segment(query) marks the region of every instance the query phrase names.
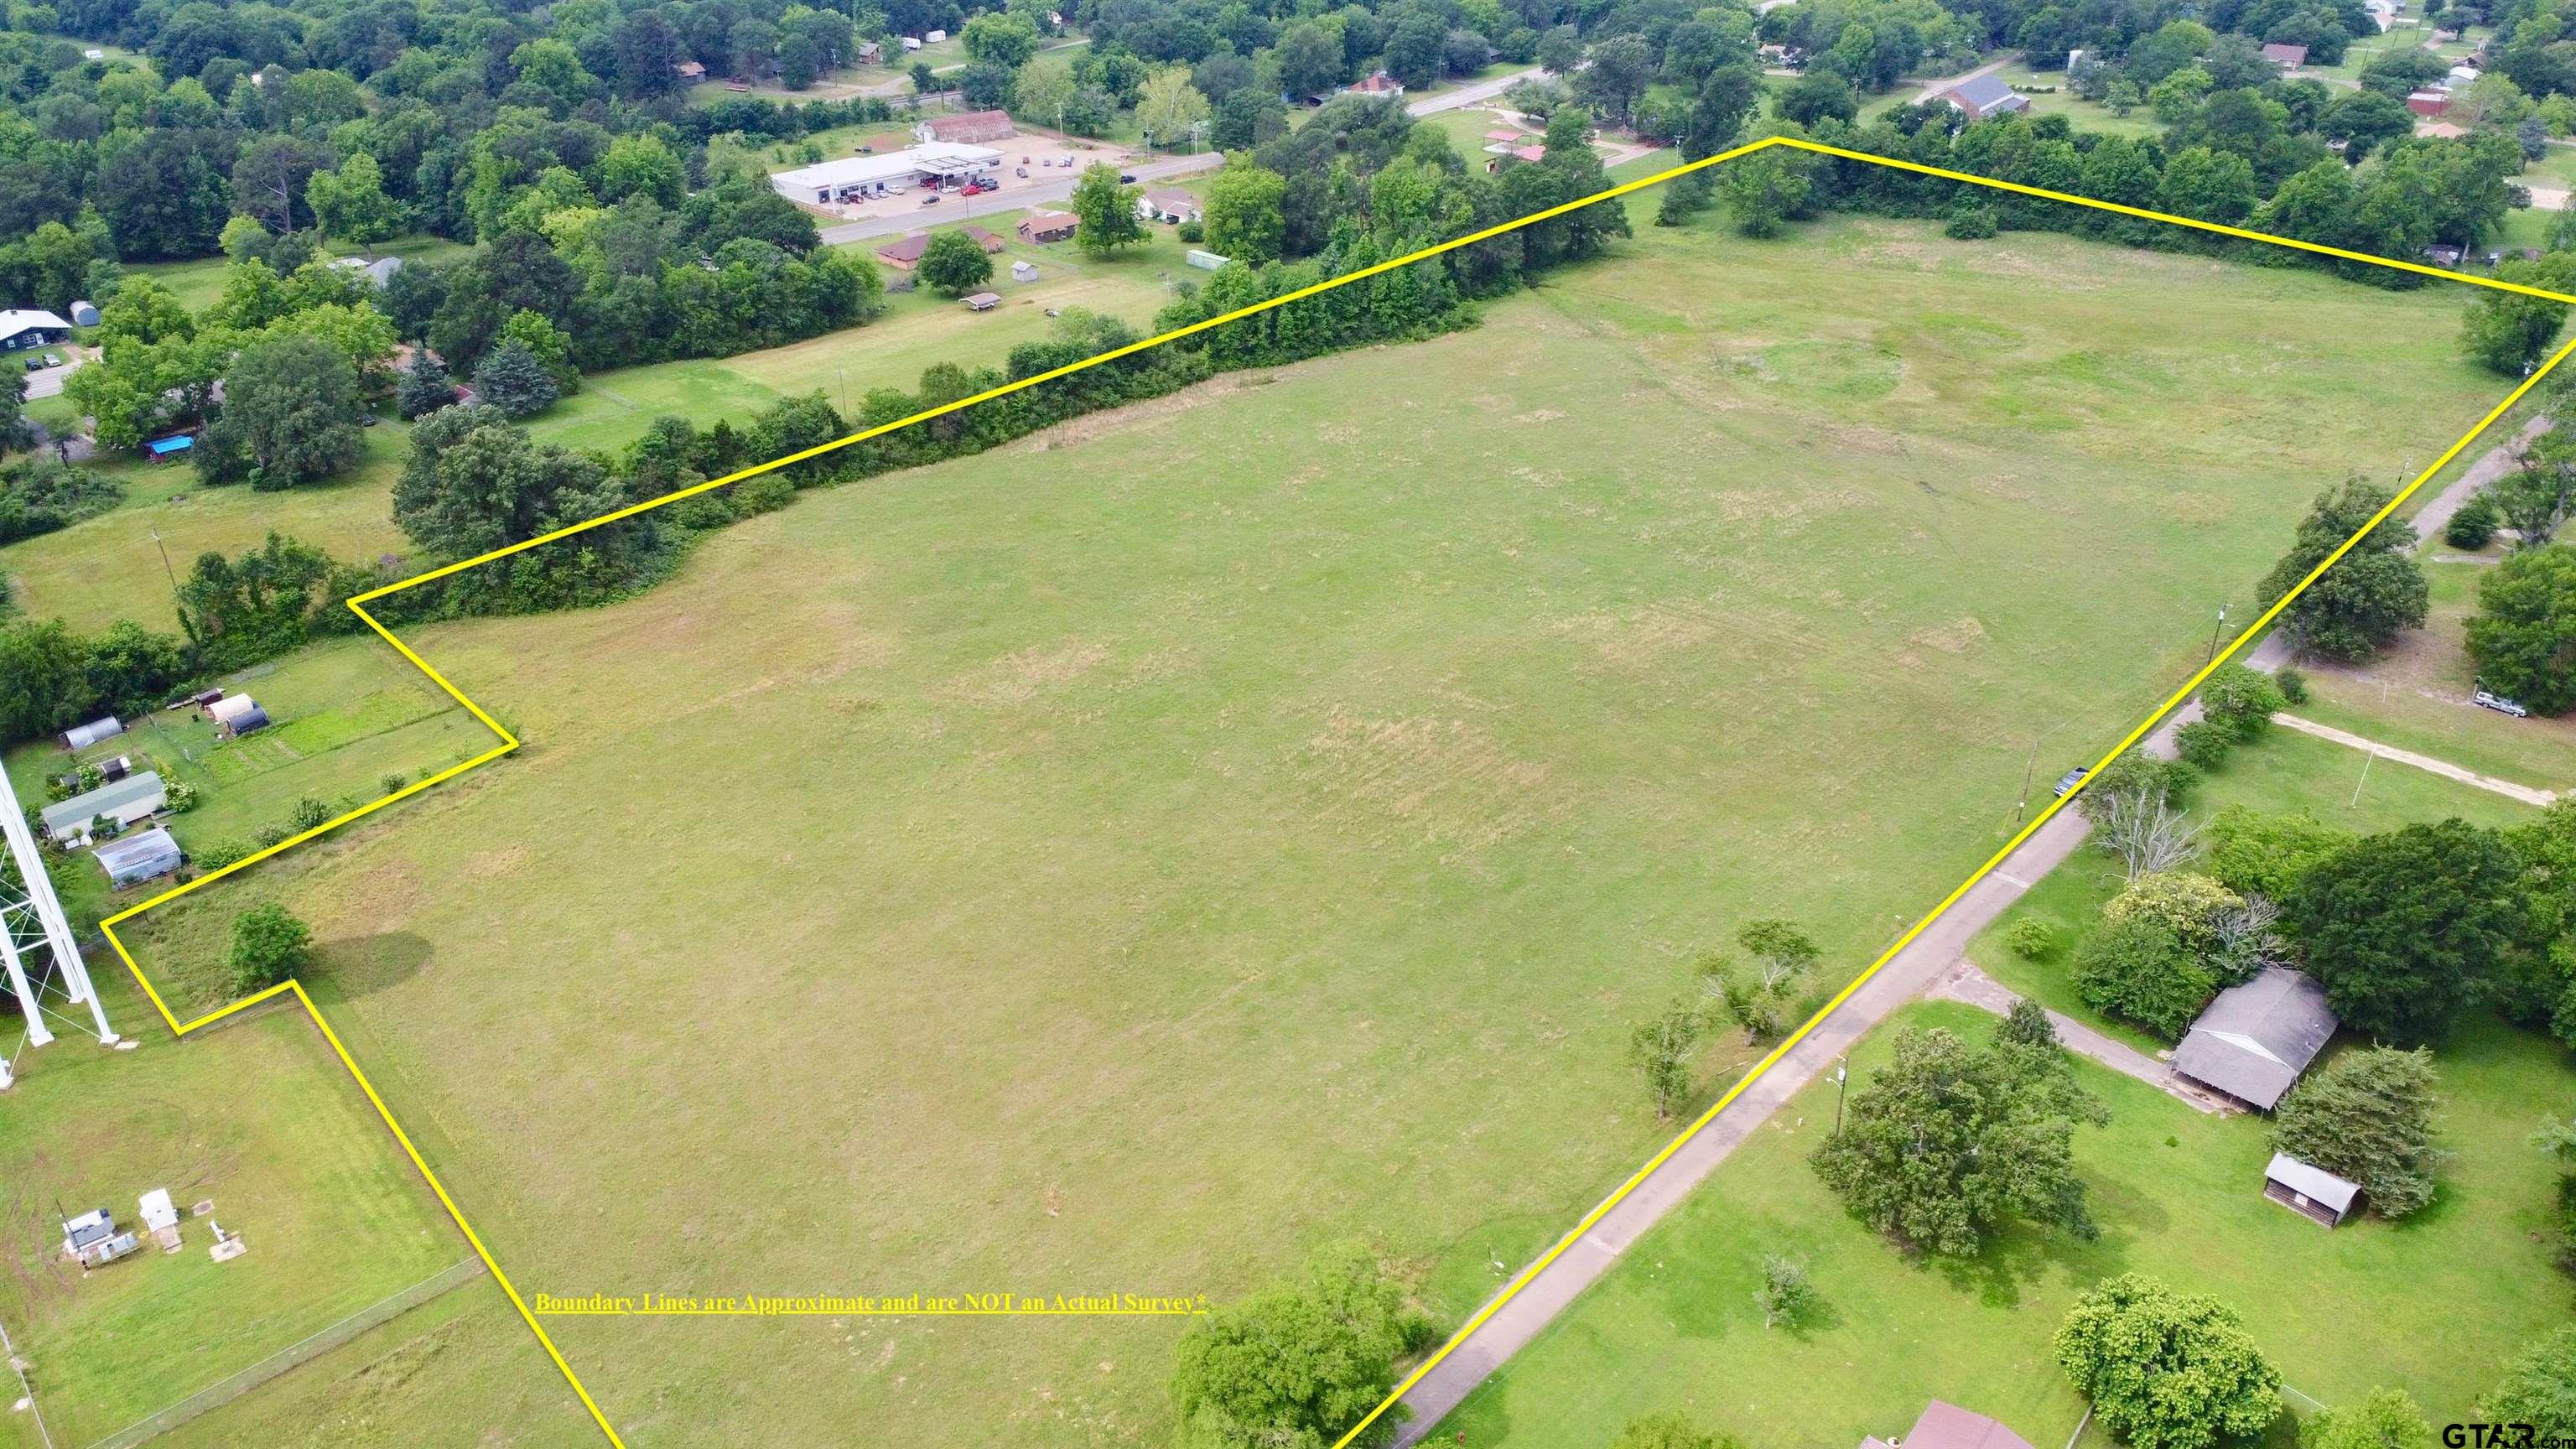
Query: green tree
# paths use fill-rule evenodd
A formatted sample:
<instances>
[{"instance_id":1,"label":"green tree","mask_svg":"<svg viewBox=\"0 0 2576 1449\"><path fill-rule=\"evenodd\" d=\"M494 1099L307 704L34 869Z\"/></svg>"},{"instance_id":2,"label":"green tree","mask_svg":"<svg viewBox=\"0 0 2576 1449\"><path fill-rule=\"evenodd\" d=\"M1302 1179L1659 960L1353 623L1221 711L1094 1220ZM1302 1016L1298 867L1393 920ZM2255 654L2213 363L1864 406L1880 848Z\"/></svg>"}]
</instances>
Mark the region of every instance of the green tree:
<instances>
[{"instance_id":1,"label":"green tree","mask_svg":"<svg viewBox=\"0 0 2576 1449\"><path fill-rule=\"evenodd\" d=\"M396 402L399 415L406 420L413 420L451 404L454 400L453 382L437 356L424 347L416 349L409 365L404 368L397 389Z\"/></svg>"},{"instance_id":2,"label":"green tree","mask_svg":"<svg viewBox=\"0 0 2576 1449\"><path fill-rule=\"evenodd\" d=\"M2333 1009L2346 1028L2404 1046L2428 1042L2444 1033L2463 1000L2478 990L2526 923L2517 893L2521 862L2497 833L2455 820L2415 825L2353 841L2308 871L2283 903L2283 921L2302 945Z\"/></svg>"},{"instance_id":3,"label":"green tree","mask_svg":"<svg viewBox=\"0 0 2576 1449\"><path fill-rule=\"evenodd\" d=\"M2429 1051L2376 1047L2346 1051L2297 1085L2275 1116L2273 1138L2276 1149L2362 1186L2374 1214L2391 1219L2406 1217L2431 1203L2444 1154L2433 1145L2433 1113L2439 1102L2435 1068Z\"/></svg>"},{"instance_id":4,"label":"green tree","mask_svg":"<svg viewBox=\"0 0 2576 1449\"><path fill-rule=\"evenodd\" d=\"M2489 1422L2533 1424L2537 1436L2576 1437L2576 1327L2561 1329L2529 1344L2508 1366L2500 1383L2478 1402L2476 1418Z\"/></svg>"},{"instance_id":5,"label":"green tree","mask_svg":"<svg viewBox=\"0 0 2576 1449\"><path fill-rule=\"evenodd\" d=\"M1762 1280L1753 1297L1767 1328L1783 1324L1794 1326L1818 1306L1821 1298L1810 1278L1803 1260L1775 1253L1763 1256Z\"/></svg>"},{"instance_id":6,"label":"green tree","mask_svg":"<svg viewBox=\"0 0 2576 1449\"><path fill-rule=\"evenodd\" d=\"M2099 1011L2137 1022L2167 1041L2177 1041L2218 988L2215 971L2189 949L2173 925L2145 915L2108 922L2085 938L2074 953L2068 976L2082 1000Z\"/></svg>"},{"instance_id":7,"label":"green tree","mask_svg":"<svg viewBox=\"0 0 2576 1449\"><path fill-rule=\"evenodd\" d=\"M961 34L963 48L970 59L1009 68L1022 66L1035 56L1040 46L1040 38L1034 24L1025 16L1001 12L977 14L966 21Z\"/></svg>"},{"instance_id":8,"label":"green tree","mask_svg":"<svg viewBox=\"0 0 2576 1449\"><path fill-rule=\"evenodd\" d=\"M271 489L295 487L332 476L356 462L364 443L352 419L357 412L358 377L348 358L327 344L309 337L286 336L263 339L241 349L226 376L222 431L242 449L255 469L254 486Z\"/></svg>"},{"instance_id":9,"label":"green tree","mask_svg":"<svg viewBox=\"0 0 2576 1449\"><path fill-rule=\"evenodd\" d=\"M2498 508L2491 493L2482 491L2473 495L2452 514L2444 529L2444 541L2453 547L2472 551L2482 549L2491 541L2500 522Z\"/></svg>"},{"instance_id":10,"label":"green tree","mask_svg":"<svg viewBox=\"0 0 2576 1449\"><path fill-rule=\"evenodd\" d=\"M1197 128L1211 119L1211 109L1206 98L1191 84L1189 69L1176 65L1152 72L1144 82L1135 112L1137 122L1156 148L1183 145L1192 142Z\"/></svg>"},{"instance_id":11,"label":"green tree","mask_svg":"<svg viewBox=\"0 0 2576 1449\"><path fill-rule=\"evenodd\" d=\"M1629 1058L1637 1069L1654 1104L1658 1120L1668 1120L1693 1091L1692 1064L1706 1024L1705 1012L1684 998L1670 1004L1654 1018L1636 1028L1631 1034Z\"/></svg>"},{"instance_id":12,"label":"green tree","mask_svg":"<svg viewBox=\"0 0 2576 1449\"><path fill-rule=\"evenodd\" d=\"M942 295L953 298L961 297L990 281L993 271L990 258L979 243L962 231L948 231L935 234L928 241L916 265L916 274L920 280Z\"/></svg>"},{"instance_id":13,"label":"green tree","mask_svg":"<svg viewBox=\"0 0 2576 1449\"><path fill-rule=\"evenodd\" d=\"M1719 168L1718 184L1742 234L1761 239L1778 234L1786 220L1805 216L1813 187L1814 158L1806 153L1771 148L1738 158Z\"/></svg>"},{"instance_id":14,"label":"green tree","mask_svg":"<svg viewBox=\"0 0 2576 1449\"><path fill-rule=\"evenodd\" d=\"M234 916L227 963L235 991L259 991L299 975L310 963L312 939L309 927L284 907L273 902L256 905Z\"/></svg>"},{"instance_id":15,"label":"green tree","mask_svg":"<svg viewBox=\"0 0 2576 1449\"><path fill-rule=\"evenodd\" d=\"M2479 683L2545 716L2576 711L2576 546L2559 544L2511 554L2480 580L2478 612L2466 623L2466 648L2477 664Z\"/></svg>"},{"instance_id":16,"label":"green tree","mask_svg":"<svg viewBox=\"0 0 2576 1449\"><path fill-rule=\"evenodd\" d=\"M2373 1391L2358 1402L2315 1413L2300 1424L2299 1449L2435 1449L2435 1431L2415 1401L2401 1389L2383 1388Z\"/></svg>"},{"instance_id":17,"label":"green tree","mask_svg":"<svg viewBox=\"0 0 2576 1449\"><path fill-rule=\"evenodd\" d=\"M2008 1223L2018 1218L2064 1229L2087 1241L2098 1232L2085 1205L2084 1185L2072 1162L2072 1133L2077 1122L2105 1123L2108 1115L2077 1085L2059 1049L2001 1041L1981 1051L1943 1028L1904 1030L1896 1040L1892 1062L1851 1096L1847 1120L1811 1156L1819 1176L1865 1224L1913 1250L1948 1257L1974 1257Z\"/></svg>"},{"instance_id":18,"label":"green tree","mask_svg":"<svg viewBox=\"0 0 2576 1449\"><path fill-rule=\"evenodd\" d=\"M1248 153L1238 153L1208 182L1203 210L1205 246L1215 253L1253 266L1280 257L1285 234L1284 200L1288 186L1284 177L1255 165Z\"/></svg>"},{"instance_id":19,"label":"green tree","mask_svg":"<svg viewBox=\"0 0 2576 1449\"><path fill-rule=\"evenodd\" d=\"M2385 647L2404 629L2421 627L2429 613L2429 584L2410 550L2417 539L2411 527L2392 518L2375 525L2282 613L2282 622L2302 648L2342 662L2359 662ZM2258 601L2266 609L2288 594L2386 507L2391 495L2376 486L2354 478L2319 496L2297 530L2292 548L2257 585Z\"/></svg>"},{"instance_id":20,"label":"green tree","mask_svg":"<svg viewBox=\"0 0 2576 1449\"><path fill-rule=\"evenodd\" d=\"M1403 1294L1362 1244L1344 1243L1320 1251L1296 1278L1274 1284L1198 1320L1177 1346L1170 1390L1180 1424L1179 1441L1189 1449L1265 1449L1333 1444L1392 1391L1395 1359L1412 1347L1422 1327L1404 1308ZM1353 1442L1358 1449L1378 1449L1392 1440L1403 1413L1401 1406L1371 1425Z\"/></svg>"},{"instance_id":21,"label":"green tree","mask_svg":"<svg viewBox=\"0 0 2576 1449\"><path fill-rule=\"evenodd\" d=\"M522 343L511 339L492 349L476 367L472 381L477 400L514 419L530 416L552 405L561 396L556 381L545 364Z\"/></svg>"},{"instance_id":22,"label":"green tree","mask_svg":"<svg viewBox=\"0 0 2576 1449\"><path fill-rule=\"evenodd\" d=\"M2206 718L2224 728L2236 741L2245 742L2257 738L2269 727L2272 715L2288 706L2277 682L2268 674L2233 662L2218 667L2202 685L2198 695Z\"/></svg>"},{"instance_id":23,"label":"green tree","mask_svg":"<svg viewBox=\"0 0 2576 1449\"><path fill-rule=\"evenodd\" d=\"M2135 1449L2211 1449L2227 1440L2249 1440L2264 1431L2282 1413L2279 1373L2267 1362L2235 1312L2208 1296L2182 1293L2144 1275L2128 1274L2105 1281L2079 1298L2054 1337L2054 1353L2078 1394L2090 1400L2094 1415L2113 1436Z\"/></svg>"},{"instance_id":24,"label":"green tree","mask_svg":"<svg viewBox=\"0 0 2576 1449\"><path fill-rule=\"evenodd\" d=\"M2306 812L2261 813L2241 804L2223 808L2208 824L2206 861L2210 874L2226 887L2242 895L2262 895L2277 901L2286 899L2309 870L2357 838L2351 832L2322 822Z\"/></svg>"},{"instance_id":25,"label":"green tree","mask_svg":"<svg viewBox=\"0 0 2576 1449\"><path fill-rule=\"evenodd\" d=\"M1076 242L1085 252L1104 256L1122 247L1138 244L1146 239L1136 208L1136 190L1121 184L1116 167L1096 163L1084 171L1067 205L1077 219Z\"/></svg>"},{"instance_id":26,"label":"green tree","mask_svg":"<svg viewBox=\"0 0 2576 1449\"><path fill-rule=\"evenodd\" d=\"M2516 531L2516 549L2546 547L2576 504L2576 429L2554 427L2526 447L2517 469L2498 479L2488 494L2503 522Z\"/></svg>"},{"instance_id":27,"label":"green tree","mask_svg":"<svg viewBox=\"0 0 2576 1449\"><path fill-rule=\"evenodd\" d=\"M381 168L372 154L355 151L333 171L316 171L307 183L306 197L316 216L317 228L327 236L365 247L394 235L401 227L401 207L384 190Z\"/></svg>"},{"instance_id":28,"label":"green tree","mask_svg":"<svg viewBox=\"0 0 2576 1449\"><path fill-rule=\"evenodd\" d=\"M2469 357L2504 377L2523 378L2554 350L2565 321L2566 306L2548 299L2484 289L2463 313L2461 347ZM2507 260L2496 267L2496 280L2561 292L2576 278L2576 257L2554 254L2539 261Z\"/></svg>"}]
</instances>

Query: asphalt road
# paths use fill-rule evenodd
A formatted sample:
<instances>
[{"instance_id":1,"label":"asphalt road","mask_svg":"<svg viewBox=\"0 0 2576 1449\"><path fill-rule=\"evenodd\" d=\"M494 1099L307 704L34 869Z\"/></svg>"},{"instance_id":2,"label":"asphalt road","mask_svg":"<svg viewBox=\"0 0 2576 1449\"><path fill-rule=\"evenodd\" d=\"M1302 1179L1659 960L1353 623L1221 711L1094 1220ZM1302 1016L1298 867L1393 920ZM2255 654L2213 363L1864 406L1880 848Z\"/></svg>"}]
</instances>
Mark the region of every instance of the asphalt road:
<instances>
[{"instance_id":1,"label":"asphalt road","mask_svg":"<svg viewBox=\"0 0 2576 1449\"><path fill-rule=\"evenodd\" d=\"M892 216L861 219L819 228L824 244L848 243L880 236L901 235L936 224L982 217L1002 217L1013 220L1031 207L1068 200L1079 179L1079 171L1025 181L1009 180L999 192L972 198L948 194L939 203ZM1224 164L1221 153L1209 152L1129 165L1124 171L1147 183L1214 169Z\"/></svg>"},{"instance_id":2,"label":"asphalt road","mask_svg":"<svg viewBox=\"0 0 2576 1449\"><path fill-rule=\"evenodd\" d=\"M1419 117L1478 104L1498 96L1520 81L1542 77L1547 73L1540 66L1464 86L1459 89L1407 104L1407 114Z\"/></svg>"}]
</instances>

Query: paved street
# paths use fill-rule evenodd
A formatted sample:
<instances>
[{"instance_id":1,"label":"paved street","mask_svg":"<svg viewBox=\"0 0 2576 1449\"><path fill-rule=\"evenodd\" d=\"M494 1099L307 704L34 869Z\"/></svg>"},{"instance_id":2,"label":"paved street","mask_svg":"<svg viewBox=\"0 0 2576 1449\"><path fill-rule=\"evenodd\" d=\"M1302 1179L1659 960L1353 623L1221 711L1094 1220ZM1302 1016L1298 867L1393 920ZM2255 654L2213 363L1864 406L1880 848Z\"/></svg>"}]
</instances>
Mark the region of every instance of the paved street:
<instances>
[{"instance_id":1,"label":"paved street","mask_svg":"<svg viewBox=\"0 0 2576 1449\"><path fill-rule=\"evenodd\" d=\"M1526 70L1463 86L1456 90L1409 103L1406 108L1408 114L1417 117L1475 105L1497 97L1520 81L1542 77L1547 73L1541 67L1532 67Z\"/></svg>"}]
</instances>

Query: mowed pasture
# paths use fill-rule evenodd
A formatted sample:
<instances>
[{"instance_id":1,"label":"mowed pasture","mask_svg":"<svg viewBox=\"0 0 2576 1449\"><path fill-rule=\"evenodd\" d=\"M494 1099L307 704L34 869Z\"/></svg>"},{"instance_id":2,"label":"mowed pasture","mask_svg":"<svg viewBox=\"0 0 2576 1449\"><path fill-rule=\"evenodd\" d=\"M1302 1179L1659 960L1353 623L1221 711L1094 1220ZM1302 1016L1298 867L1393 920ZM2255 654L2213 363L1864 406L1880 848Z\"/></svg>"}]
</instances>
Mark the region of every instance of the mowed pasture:
<instances>
[{"instance_id":1,"label":"mowed pasture","mask_svg":"<svg viewBox=\"0 0 2576 1449\"><path fill-rule=\"evenodd\" d=\"M198 982L234 910L276 897L316 925L321 1000L523 1290L553 1293L1242 1293L1332 1236L1371 1235L1453 1322L1662 1140L1622 1057L1626 1034L1749 916L1797 917L1849 975L2010 832L2026 774L2092 758L2201 659L2213 607L2245 597L2319 487L2438 451L2502 391L2452 356L2459 294L2387 294L2309 276L2027 236L1959 245L1922 226L1846 221L1769 244L1643 227L1619 257L1493 306L1473 332L1220 381L984 455L830 491L726 532L657 591L608 610L422 628L411 642L529 740L518 756L133 925L145 961L174 983ZM1158 1444L1175 1319L557 1319L551 1329L632 1444L833 1443L859 1422L888 1443Z\"/></svg>"}]
</instances>

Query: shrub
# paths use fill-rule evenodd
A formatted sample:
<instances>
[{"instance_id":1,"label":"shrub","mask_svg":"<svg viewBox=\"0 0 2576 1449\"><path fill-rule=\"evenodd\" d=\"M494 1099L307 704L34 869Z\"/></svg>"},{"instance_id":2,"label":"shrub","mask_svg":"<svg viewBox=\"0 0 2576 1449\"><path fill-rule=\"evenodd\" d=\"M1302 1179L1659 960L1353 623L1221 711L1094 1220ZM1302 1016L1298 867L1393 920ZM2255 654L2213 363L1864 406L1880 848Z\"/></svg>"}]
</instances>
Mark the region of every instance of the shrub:
<instances>
[{"instance_id":1,"label":"shrub","mask_svg":"<svg viewBox=\"0 0 2576 1449\"><path fill-rule=\"evenodd\" d=\"M2057 931L2044 922L2029 917L2016 922L2007 932L2006 938L2009 948L2024 960L2036 961L2044 959L2055 950L2057 943Z\"/></svg>"},{"instance_id":2,"label":"shrub","mask_svg":"<svg viewBox=\"0 0 2576 1449\"><path fill-rule=\"evenodd\" d=\"M710 531L728 526L737 520L740 515L731 490L714 490L684 499L670 506L670 516L682 526L701 531Z\"/></svg>"},{"instance_id":3,"label":"shrub","mask_svg":"<svg viewBox=\"0 0 2576 1449\"><path fill-rule=\"evenodd\" d=\"M235 989L246 992L263 989L297 975L310 960L311 935L308 927L280 904L263 903L235 916L227 961Z\"/></svg>"},{"instance_id":4,"label":"shrub","mask_svg":"<svg viewBox=\"0 0 2576 1449\"><path fill-rule=\"evenodd\" d=\"M191 860L199 869L210 873L230 866L254 853L259 848L247 841L227 840L199 847L190 853Z\"/></svg>"},{"instance_id":5,"label":"shrub","mask_svg":"<svg viewBox=\"0 0 2576 1449\"><path fill-rule=\"evenodd\" d=\"M1762 1282L1753 1297L1767 1328L1780 1324L1793 1326L1821 1301L1802 1260L1781 1254L1766 1254L1763 1261Z\"/></svg>"},{"instance_id":6,"label":"shrub","mask_svg":"<svg viewBox=\"0 0 2576 1449\"><path fill-rule=\"evenodd\" d=\"M382 794L389 796L399 792L410 783L409 777L401 772L389 772L380 778L379 784Z\"/></svg>"},{"instance_id":7,"label":"shrub","mask_svg":"<svg viewBox=\"0 0 2576 1449\"><path fill-rule=\"evenodd\" d=\"M170 782L165 785L164 795L165 807L173 813L184 813L193 809L199 802L198 792L195 786L184 782Z\"/></svg>"},{"instance_id":8,"label":"shrub","mask_svg":"<svg viewBox=\"0 0 2576 1449\"><path fill-rule=\"evenodd\" d=\"M792 502L796 492L795 484L780 473L769 473L747 480L733 488L735 506L745 517L777 510Z\"/></svg>"},{"instance_id":9,"label":"shrub","mask_svg":"<svg viewBox=\"0 0 2576 1449\"><path fill-rule=\"evenodd\" d=\"M1985 239L1995 236L1999 228L1999 219L1995 210L1991 206L1967 204L1963 202L1953 212L1945 227L1945 235L1953 239Z\"/></svg>"},{"instance_id":10,"label":"shrub","mask_svg":"<svg viewBox=\"0 0 2576 1449\"><path fill-rule=\"evenodd\" d=\"M2229 731L2240 742L2257 738L2269 727L2271 716L2287 703L2277 683L2270 675L2232 662L2216 669L2202 686L2199 697L2206 719Z\"/></svg>"},{"instance_id":11,"label":"shrub","mask_svg":"<svg viewBox=\"0 0 2576 1449\"><path fill-rule=\"evenodd\" d=\"M280 844L297 832L287 826L279 824L272 824L261 827L254 832L254 840L257 848L264 849Z\"/></svg>"},{"instance_id":12,"label":"shrub","mask_svg":"<svg viewBox=\"0 0 2576 1449\"><path fill-rule=\"evenodd\" d=\"M290 814L291 833L299 834L322 826L334 817L335 812L330 803L317 797L307 796L297 801Z\"/></svg>"},{"instance_id":13,"label":"shrub","mask_svg":"<svg viewBox=\"0 0 2576 1449\"><path fill-rule=\"evenodd\" d=\"M2181 761L2203 772L2213 771L2221 765L2238 740L2236 733L2227 726L2211 719L2203 719L2179 726L2175 736L2176 752Z\"/></svg>"},{"instance_id":14,"label":"shrub","mask_svg":"<svg viewBox=\"0 0 2576 1449\"><path fill-rule=\"evenodd\" d=\"M2492 539L2500 521L2497 507L2491 495L2481 491L2474 495L2453 514L2444 531L2444 541L2453 547L2465 550L2483 549Z\"/></svg>"},{"instance_id":15,"label":"shrub","mask_svg":"<svg viewBox=\"0 0 2576 1449\"><path fill-rule=\"evenodd\" d=\"M2294 667L2284 666L2273 674L2274 682L2285 703L2295 705L2306 704L2309 698L2309 692L2304 674Z\"/></svg>"},{"instance_id":16,"label":"shrub","mask_svg":"<svg viewBox=\"0 0 2576 1449\"><path fill-rule=\"evenodd\" d=\"M1178 239L1185 244L1197 245L1204 241L1204 228L1201 222L1193 220L1182 222L1177 229Z\"/></svg>"},{"instance_id":17,"label":"shrub","mask_svg":"<svg viewBox=\"0 0 2576 1449\"><path fill-rule=\"evenodd\" d=\"M2217 944L2216 922L2221 913L2239 908L2246 904L2239 896L2209 876L2190 871L2167 870L2140 877L2103 908L2106 920L2117 922L2140 918L2158 921L2172 929L2183 946L2196 954L2208 951Z\"/></svg>"}]
</instances>

